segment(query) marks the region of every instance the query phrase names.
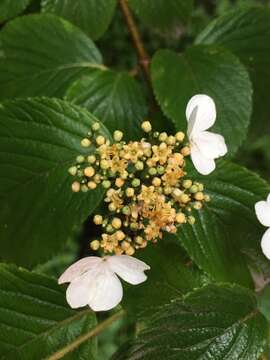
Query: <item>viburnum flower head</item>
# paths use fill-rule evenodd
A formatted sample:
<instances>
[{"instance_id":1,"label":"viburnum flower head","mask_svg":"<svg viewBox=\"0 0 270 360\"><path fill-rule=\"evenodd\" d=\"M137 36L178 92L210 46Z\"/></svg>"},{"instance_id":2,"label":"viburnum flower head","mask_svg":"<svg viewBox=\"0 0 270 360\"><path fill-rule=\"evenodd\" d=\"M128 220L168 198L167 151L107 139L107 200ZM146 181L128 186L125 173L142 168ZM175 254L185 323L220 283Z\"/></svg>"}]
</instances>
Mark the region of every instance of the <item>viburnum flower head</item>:
<instances>
[{"instance_id":1,"label":"viburnum flower head","mask_svg":"<svg viewBox=\"0 0 270 360\"><path fill-rule=\"evenodd\" d=\"M216 118L216 107L212 98L203 94L198 94L191 98L187 105L186 112L186 116L188 123L188 136L190 143L191 159L197 171L203 175L207 175L215 170L215 159L225 155L227 152L227 148L223 136L212 132L205 131L214 125Z\"/></svg>"},{"instance_id":2,"label":"viburnum flower head","mask_svg":"<svg viewBox=\"0 0 270 360\"><path fill-rule=\"evenodd\" d=\"M58 281L59 284L70 282L66 292L67 301L72 308L76 308L83 307L87 305L94 311L106 311L112 309L122 301L123 291L122 285L118 277L133 285L139 284L145 281L147 278L144 271L151 268L142 261L130 256L122 255L110 256L100 257L92 256L83 258L72 265L62 274Z\"/></svg>"},{"instance_id":3,"label":"viburnum flower head","mask_svg":"<svg viewBox=\"0 0 270 360\"><path fill-rule=\"evenodd\" d=\"M266 201L260 201L255 204L255 209L257 217L261 224L267 227L269 227L268 228L264 234L261 241L261 247L264 254L269 260L270 258L270 194L269 194Z\"/></svg>"}]
</instances>

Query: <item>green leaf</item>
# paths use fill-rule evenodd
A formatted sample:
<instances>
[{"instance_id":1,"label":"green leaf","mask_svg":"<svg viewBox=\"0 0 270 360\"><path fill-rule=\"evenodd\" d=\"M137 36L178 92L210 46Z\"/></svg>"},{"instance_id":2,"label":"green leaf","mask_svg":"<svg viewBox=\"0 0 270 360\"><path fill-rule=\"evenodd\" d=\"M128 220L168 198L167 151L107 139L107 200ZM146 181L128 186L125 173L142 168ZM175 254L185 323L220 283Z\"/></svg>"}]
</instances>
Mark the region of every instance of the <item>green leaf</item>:
<instances>
[{"instance_id":1,"label":"green leaf","mask_svg":"<svg viewBox=\"0 0 270 360\"><path fill-rule=\"evenodd\" d=\"M208 359L219 360L227 359L248 360L256 360L262 352L268 335L268 325L266 320L259 312L254 294L241 287L224 285L210 285L199 289L188 295L182 300L176 301L166 306L160 307L155 314L145 318L141 326L137 337L129 348L117 354L113 359L122 360L157 360L177 359L186 360Z\"/></svg>"},{"instance_id":2,"label":"green leaf","mask_svg":"<svg viewBox=\"0 0 270 360\"><path fill-rule=\"evenodd\" d=\"M269 122L268 95L270 88L270 8L260 8L252 7L250 8L244 8L236 11L232 11L218 18L209 24L203 32L199 36L196 41L197 43L210 44L220 44L229 49L239 57L243 64L245 64L250 74L254 89L254 109L252 126L261 134L265 134L265 132L270 130Z\"/></svg>"},{"instance_id":3,"label":"green leaf","mask_svg":"<svg viewBox=\"0 0 270 360\"><path fill-rule=\"evenodd\" d=\"M96 318L94 313L90 309L79 311L75 311L69 308L66 302L64 289L57 285L56 281L48 277L30 272L12 265L0 264L0 328L1 332L0 349L0 359L11 360L17 359L24 360L39 360L53 355L75 340L80 336L85 334L94 329L96 325ZM96 352L96 344L95 340L90 339L64 358L68 360L83 359L93 360Z\"/></svg>"},{"instance_id":4,"label":"green leaf","mask_svg":"<svg viewBox=\"0 0 270 360\"><path fill-rule=\"evenodd\" d=\"M15 97L39 96L40 95L61 97L72 82L83 74L86 68L102 67L102 57L92 41L80 30L66 21L53 15L43 15L32 15L19 18L7 24L0 34L0 99Z\"/></svg>"},{"instance_id":5,"label":"green leaf","mask_svg":"<svg viewBox=\"0 0 270 360\"><path fill-rule=\"evenodd\" d=\"M204 183L206 193L210 195L211 200L202 210L193 213L196 219L195 225L185 224L178 232L178 237L193 260L205 271L218 281L223 281L238 282L245 285L250 284L250 279L244 255L241 251L250 248L259 249L261 237L264 229L256 218L254 206L257 201L265 199L270 190L270 186L256 174L240 166L225 161L220 163L215 172L208 177L195 175L188 173L192 179Z\"/></svg>"},{"instance_id":6,"label":"green leaf","mask_svg":"<svg viewBox=\"0 0 270 360\"><path fill-rule=\"evenodd\" d=\"M204 93L211 96L215 101L217 108L217 120L212 131L222 134L225 138L230 154L235 152L246 136L249 120L251 113L252 90L247 71L234 55L223 49L211 46L196 46L190 48L184 53L179 55L169 50L161 50L156 53L153 58L151 68L151 73L155 95L163 111L168 117L172 119L177 128L182 130L186 129L187 125L185 114L186 105L192 96L199 93Z\"/></svg>"},{"instance_id":7,"label":"green leaf","mask_svg":"<svg viewBox=\"0 0 270 360\"><path fill-rule=\"evenodd\" d=\"M1 0L0 5L0 23L1 23L13 17L14 17L24 11L29 4L30 4L31 0L15 0L17 1L11 0Z\"/></svg>"},{"instance_id":8,"label":"green leaf","mask_svg":"<svg viewBox=\"0 0 270 360\"><path fill-rule=\"evenodd\" d=\"M147 273L147 281L135 287L129 286L123 299L123 306L137 315L141 312L149 311L150 308L154 308L158 306L169 302L174 299L182 297L182 295L201 285L201 278L199 272L188 265L188 260L183 253L183 249L175 242L171 240L169 236L166 236L156 244L150 245L145 249L136 253L136 257L148 264L152 268Z\"/></svg>"},{"instance_id":9,"label":"green leaf","mask_svg":"<svg viewBox=\"0 0 270 360\"><path fill-rule=\"evenodd\" d=\"M46 0L42 0L41 4L43 12L52 13L62 17L79 27L87 34L93 39L95 40L102 36L107 29L111 21L115 11L116 4L116 0Z\"/></svg>"},{"instance_id":10,"label":"green leaf","mask_svg":"<svg viewBox=\"0 0 270 360\"><path fill-rule=\"evenodd\" d=\"M72 177L68 172L69 167L75 162L76 156L96 149L83 150L80 145L80 141L88 132L95 118L85 110L60 100L43 98L36 99L8 101L0 106L0 164L1 168L0 179L0 197L1 201L0 214L0 258L27 266L39 264L62 250L73 228L81 224L100 202L104 191L100 189L86 193L78 193L74 194L71 190ZM108 137L110 136L103 127L101 132Z\"/></svg>"},{"instance_id":11,"label":"green leaf","mask_svg":"<svg viewBox=\"0 0 270 360\"><path fill-rule=\"evenodd\" d=\"M158 28L162 31L172 30L179 31L182 22L187 23L192 11L193 5L193 0L132 0L128 0L131 7L142 20L147 24L156 28Z\"/></svg>"},{"instance_id":12,"label":"green leaf","mask_svg":"<svg viewBox=\"0 0 270 360\"><path fill-rule=\"evenodd\" d=\"M137 139L142 136L141 123L147 114L147 107L145 99L143 95L143 90L138 82L126 73L118 73L114 71L97 69L88 72L88 74L75 82L70 88L67 93L66 99L77 104L85 107L100 119L107 127L112 132L117 129L121 129L125 133L126 139Z\"/></svg>"},{"instance_id":13,"label":"green leaf","mask_svg":"<svg viewBox=\"0 0 270 360\"><path fill-rule=\"evenodd\" d=\"M268 320L269 322L270 320L270 287L268 284L258 295L258 306L260 310Z\"/></svg>"}]
</instances>

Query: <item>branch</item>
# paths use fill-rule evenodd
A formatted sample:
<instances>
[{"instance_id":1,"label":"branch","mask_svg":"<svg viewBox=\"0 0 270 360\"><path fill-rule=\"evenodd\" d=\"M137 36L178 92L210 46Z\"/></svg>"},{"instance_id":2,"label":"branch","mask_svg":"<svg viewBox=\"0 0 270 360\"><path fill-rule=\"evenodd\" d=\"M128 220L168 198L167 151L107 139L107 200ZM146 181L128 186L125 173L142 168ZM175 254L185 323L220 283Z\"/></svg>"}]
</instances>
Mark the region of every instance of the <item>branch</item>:
<instances>
[{"instance_id":1,"label":"branch","mask_svg":"<svg viewBox=\"0 0 270 360\"><path fill-rule=\"evenodd\" d=\"M138 56L139 62L140 65L143 71L147 81L151 84L151 79L149 70L150 58L144 46L139 32L137 26L135 22L132 14L129 8L127 0L119 0L119 5L121 9L123 16L125 20L132 39L135 48Z\"/></svg>"},{"instance_id":2,"label":"branch","mask_svg":"<svg viewBox=\"0 0 270 360\"><path fill-rule=\"evenodd\" d=\"M83 343L91 338L96 336L115 321L120 318L125 314L124 310L120 310L120 311L116 313L99 324L93 329L87 333L83 335L82 335L66 346L49 357L48 356L47 360L55 360L62 359L64 356L73 351L77 348Z\"/></svg>"}]
</instances>

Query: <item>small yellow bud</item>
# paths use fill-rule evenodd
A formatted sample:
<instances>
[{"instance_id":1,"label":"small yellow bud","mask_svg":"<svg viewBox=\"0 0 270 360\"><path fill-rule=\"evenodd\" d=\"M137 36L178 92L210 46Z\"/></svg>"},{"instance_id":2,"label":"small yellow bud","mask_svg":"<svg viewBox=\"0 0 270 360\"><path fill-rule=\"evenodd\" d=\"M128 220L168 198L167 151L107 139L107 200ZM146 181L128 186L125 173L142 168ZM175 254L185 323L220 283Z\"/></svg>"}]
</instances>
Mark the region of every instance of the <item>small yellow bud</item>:
<instances>
[{"instance_id":1,"label":"small yellow bud","mask_svg":"<svg viewBox=\"0 0 270 360\"><path fill-rule=\"evenodd\" d=\"M185 204L189 202L190 201L190 197L186 194L182 194L180 197L180 201Z\"/></svg>"},{"instance_id":2,"label":"small yellow bud","mask_svg":"<svg viewBox=\"0 0 270 360\"><path fill-rule=\"evenodd\" d=\"M87 157L87 161L91 164L95 163L96 159L95 155L91 155Z\"/></svg>"},{"instance_id":3,"label":"small yellow bud","mask_svg":"<svg viewBox=\"0 0 270 360\"><path fill-rule=\"evenodd\" d=\"M152 181L152 184L156 187L160 186L161 184L161 179L157 177L154 177Z\"/></svg>"},{"instance_id":4,"label":"small yellow bud","mask_svg":"<svg viewBox=\"0 0 270 360\"><path fill-rule=\"evenodd\" d=\"M84 147L89 147L91 145L91 141L87 138L85 138L81 140L81 146Z\"/></svg>"},{"instance_id":5,"label":"small yellow bud","mask_svg":"<svg viewBox=\"0 0 270 360\"><path fill-rule=\"evenodd\" d=\"M137 161L139 162L135 163L135 168L138 170L143 170L144 168L144 163L141 161Z\"/></svg>"},{"instance_id":6,"label":"small yellow bud","mask_svg":"<svg viewBox=\"0 0 270 360\"><path fill-rule=\"evenodd\" d=\"M190 155L190 150L189 146L186 146L181 149L181 153L183 156L187 156Z\"/></svg>"},{"instance_id":7,"label":"small yellow bud","mask_svg":"<svg viewBox=\"0 0 270 360\"><path fill-rule=\"evenodd\" d=\"M188 223L192 225L194 224L196 220L195 219L193 216L188 216Z\"/></svg>"},{"instance_id":8,"label":"small yellow bud","mask_svg":"<svg viewBox=\"0 0 270 360\"><path fill-rule=\"evenodd\" d=\"M132 188L127 188L126 191L126 196L129 197L133 197L135 192L134 193L134 189Z\"/></svg>"},{"instance_id":9,"label":"small yellow bud","mask_svg":"<svg viewBox=\"0 0 270 360\"><path fill-rule=\"evenodd\" d=\"M126 241L122 241L121 246L121 247L125 252L129 247L130 249L130 245L131 246L129 242L125 240Z\"/></svg>"},{"instance_id":10,"label":"small yellow bud","mask_svg":"<svg viewBox=\"0 0 270 360\"><path fill-rule=\"evenodd\" d=\"M211 199L209 195L204 195L204 200L207 202L211 201Z\"/></svg>"},{"instance_id":11,"label":"small yellow bud","mask_svg":"<svg viewBox=\"0 0 270 360\"><path fill-rule=\"evenodd\" d=\"M100 174L96 174L94 177L94 180L98 185L101 181L101 175Z\"/></svg>"},{"instance_id":12,"label":"small yellow bud","mask_svg":"<svg viewBox=\"0 0 270 360\"><path fill-rule=\"evenodd\" d=\"M91 242L90 245L91 249L95 251L99 249L100 245L100 242L97 240L95 240Z\"/></svg>"},{"instance_id":13,"label":"small yellow bud","mask_svg":"<svg viewBox=\"0 0 270 360\"><path fill-rule=\"evenodd\" d=\"M75 176L77 173L77 167L75 166L73 166L69 168L68 172L73 176Z\"/></svg>"},{"instance_id":14,"label":"small yellow bud","mask_svg":"<svg viewBox=\"0 0 270 360\"><path fill-rule=\"evenodd\" d=\"M120 142L122 140L123 136L123 132L122 132L118 130L114 131L113 137L115 141Z\"/></svg>"},{"instance_id":15,"label":"small yellow bud","mask_svg":"<svg viewBox=\"0 0 270 360\"><path fill-rule=\"evenodd\" d=\"M97 135L96 141L97 145L101 146L102 145L105 143L106 139L105 140L104 136L100 135L98 137Z\"/></svg>"},{"instance_id":16,"label":"small yellow bud","mask_svg":"<svg viewBox=\"0 0 270 360\"><path fill-rule=\"evenodd\" d=\"M202 201L204 199L204 195L203 192L197 192L194 196L195 199L199 201Z\"/></svg>"},{"instance_id":17,"label":"small yellow bud","mask_svg":"<svg viewBox=\"0 0 270 360\"><path fill-rule=\"evenodd\" d=\"M72 183L72 191L75 192L79 192L81 188L81 186L79 182L77 181L76 181Z\"/></svg>"},{"instance_id":18,"label":"small yellow bud","mask_svg":"<svg viewBox=\"0 0 270 360\"><path fill-rule=\"evenodd\" d=\"M117 209L114 203L110 203L108 206L108 209L112 212L116 211Z\"/></svg>"},{"instance_id":19,"label":"small yellow bud","mask_svg":"<svg viewBox=\"0 0 270 360\"><path fill-rule=\"evenodd\" d=\"M195 208L193 209L200 210L201 209L203 205L202 204L200 201L196 201L193 207Z\"/></svg>"},{"instance_id":20,"label":"small yellow bud","mask_svg":"<svg viewBox=\"0 0 270 360\"><path fill-rule=\"evenodd\" d=\"M115 181L115 185L120 188L124 185L125 181L121 178L117 178Z\"/></svg>"},{"instance_id":21,"label":"small yellow bud","mask_svg":"<svg viewBox=\"0 0 270 360\"><path fill-rule=\"evenodd\" d=\"M142 244L144 240L141 236L137 236L135 239L135 242L140 245Z\"/></svg>"},{"instance_id":22,"label":"small yellow bud","mask_svg":"<svg viewBox=\"0 0 270 360\"><path fill-rule=\"evenodd\" d=\"M176 140L174 136L171 135L167 138L166 143L170 145L174 145L176 142Z\"/></svg>"},{"instance_id":23,"label":"small yellow bud","mask_svg":"<svg viewBox=\"0 0 270 360\"><path fill-rule=\"evenodd\" d=\"M103 221L103 217L100 215L95 215L93 220L96 225L101 225Z\"/></svg>"},{"instance_id":24,"label":"small yellow bud","mask_svg":"<svg viewBox=\"0 0 270 360\"><path fill-rule=\"evenodd\" d=\"M186 217L184 213L178 213L177 212L176 217L175 219L177 223L181 224L186 223Z\"/></svg>"},{"instance_id":25,"label":"small yellow bud","mask_svg":"<svg viewBox=\"0 0 270 360\"><path fill-rule=\"evenodd\" d=\"M167 195L171 194L172 192L172 188L168 186L167 185L164 189L164 193Z\"/></svg>"},{"instance_id":26,"label":"small yellow bud","mask_svg":"<svg viewBox=\"0 0 270 360\"><path fill-rule=\"evenodd\" d=\"M81 191L85 193L86 192L89 190L87 185L83 184L81 187Z\"/></svg>"},{"instance_id":27,"label":"small yellow bud","mask_svg":"<svg viewBox=\"0 0 270 360\"><path fill-rule=\"evenodd\" d=\"M120 241L124 240L125 236L125 233L123 231L119 230L117 232L116 230L115 236L118 241Z\"/></svg>"},{"instance_id":28,"label":"small yellow bud","mask_svg":"<svg viewBox=\"0 0 270 360\"><path fill-rule=\"evenodd\" d=\"M88 188L92 190L94 190L97 186L97 184L93 181L89 181L87 184Z\"/></svg>"},{"instance_id":29,"label":"small yellow bud","mask_svg":"<svg viewBox=\"0 0 270 360\"><path fill-rule=\"evenodd\" d=\"M159 136L159 140L162 142L165 142L168 136L166 132L162 132Z\"/></svg>"},{"instance_id":30,"label":"small yellow bud","mask_svg":"<svg viewBox=\"0 0 270 360\"><path fill-rule=\"evenodd\" d=\"M105 170L109 168L110 165L108 161L104 159L100 161L100 165L101 169Z\"/></svg>"},{"instance_id":31,"label":"small yellow bud","mask_svg":"<svg viewBox=\"0 0 270 360\"><path fill-rule=\"evenodd\" d=\"M85 176L89 177L89 178L93 176L95 173L95 169L92 167L86 167L84 170L84 172Z\"/></svg>"},{"instance_id":32,"label":"small yellow bud","mask_svg":"<svg viewBox=\"0 0 270 360\"><path fill-rule=\"evenodd\" d=\"M184 180L183 182L183 186L185 189L189 189L192 185L192 180L186 179L188 180Z\"/></svg>"},{"instance_id":33,"label":"small yellow bud","mask_svg":"<svg viewBox=\"0 0 270 360\"><path fill-rule=\"evenodd\" d=\"M128 255L131 256L135 253L135 249L131 246L124 252Z\"/></svg>"},{"instance_id":34,"label":"small yellow bud","mask_svg":"<svg viewBox=\"0 0 270 360\"><path fill-rule=\"evenodd\" d=\"M80 155L79 156L78 155L76 159L77 163L83 163L85 160L84 156Z\"/></svg>"},{"instance_id":35,"label":"small yellow bud","mask_svg":"<svg viewBox=\"0 0 270 360\"><path fill-rule=\"evenodd\" d=\"M172 195L177 199L179 199L183 193L183 191L179 190L181 189L175 188L173 191Z\"/></svg>"},{"instance_id":36,"label":"small yellow bud","mask_svg":"<svg viewBox=\"0 0 270 360\"><path fill-rule=\"evenodd\" d=\"M142 130L147 133L151 132L152 128L151 123L148 121L144 121L141 126Z\"/></svg>"},{"instance_id":37,"label":"small yellow bud","mask_svg":"<svg viewBox=\"0 0 270 360\"><path fill-rule=\"evenodd\" d=\"M92 124L92 128L94 131L98 131L100 128L100 124L97 122L96 122Z\"/></svg>"},{"instance_id":38,"label":"small yellow bud","mask_svg":"<svg viewBox=\"0 0 270 360\"><path fill-rule=\"evenodd\" d=\"M122 225L121 219L117 218L114 218L112 221L112 226L116 229L120 229Z\"/></svg>"},{"instance_id":39,"label":"small yellow bud","mask_svg":"<svg viewBox=\"0 0 270 360\"><path fill-rule=\"evenodd\" d=\"M159 149L162 150L166 150L167 148L167 144L164 142L163 142L159 145Z\"/></svg>"},{"instance_id":40,"label":"small yellow bud","mask_svg":"<svg viewBox=\"0 0 270 360\"><path fill-rule=\"evenodd\" d=\"M186 135L182 132L177 132L175 135L176 140L180 142L182 142L184 140L185 136Z\"/></svg>"}]
</instances>

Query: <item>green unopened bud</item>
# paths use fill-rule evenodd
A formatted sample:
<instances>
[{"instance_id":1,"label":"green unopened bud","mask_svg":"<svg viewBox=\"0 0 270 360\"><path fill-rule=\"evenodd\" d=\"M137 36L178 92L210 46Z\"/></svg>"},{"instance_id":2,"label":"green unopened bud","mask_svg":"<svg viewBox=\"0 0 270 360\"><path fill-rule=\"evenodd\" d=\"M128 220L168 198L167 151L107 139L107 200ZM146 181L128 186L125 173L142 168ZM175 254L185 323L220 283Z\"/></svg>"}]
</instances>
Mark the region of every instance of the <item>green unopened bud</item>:
<instances>
[{"instance_id":1,"label":"green unopened bud","mask_svg":"<svg viewBox=\"0 0 270 360\"><path fill-rule=\"evenodd\" d=\"M136 178L132 180L132 185L133 187L137 187L140 186L140 180Z\"/></svg>"},{"instance_id":2,"label":"green unopened bud","mask_svg":"<svg viewBox=\"0 0 270 360\"><path fill-rule=\"evenodd\" d=\"M151 167L148 171L151 176L152 174L152 176L157 174L157 169L152 167L152 169Z\"/></svg>"},{"instance_id":3,"label":"green unopened bud","mask_svg":"<svg viewBox=\"0 0 270 360\"><path fill-rule=\"evenodd\" d=\"M79 163L83 163L85 161L85 157L81 155L79 155L78 157L77 155L76 162Z\"/></svg>"},{"instance_id":4,"label":"green unopened bud","mask_svg":"<svg viewBox=\"0 0 270 360\"><path fill-rule=\"evenodd\" d=\"M81 191L85 193L88 192L89 189L87 185L83 184L81 187Z\"/></svg>"},{"instance_id":5,"label":"green unopened bud","mask_svg":"<svg viewBox=\"0 0 270 360\"><path fill-rule=\"evenodd\" d=\"M192 185L189 190L191 194L192 193L194 194L198 192L198 187L196 185Z\"/></svg>"},{"instance_id":6,"label":"green unopened bud","mask_svg":"<svg viewBox=\"0 0 270 360\"><path fill-rule=\"evenodd\" d=\"M193 216L188 216L188 223L192 225L194 224L196 220L195 219Z\"/></svg>"},{"instance_id":7,"label":"green unopened bud","mask_svg":"<svg viewBox=\"0 0 270 360\"><path fill-rule=\"evenodd\" d=\"M125 215L130 215L130 208L128 206L124 206L122 209L122 213Z\"/></svg>"},{"instance_id":8,"label":"green unopened bud","mask_svg":"<svg viewBox=\"0 0 270 360\"><path fill-rule=\"evenodd\" d=\"M73 166L69 168L68 172L73 176L75 176L77 173L77 167L75 166Z\"/></svg>"},{"instance_id":9,"label":"green unopened bud","mask_svg":"<svg viewBox=\"0 0 270 360\"><path fill-rule=\"evenodd\" d=\"M158 174L162 175L163 173L164 175L165 169L164 167L159 165L157 168L157 170Z\"/></svg>"},{"instance_id":10,"label":"green unopened bud","mask_svg":"<svg viewBox=\"0 0 270 360\"><path fill-rule=\"evenodd\" d=\"M97 122L96 122L92 124L92 127L93 131L98 131L100 128L100 124Z\"/></svg>"},{"instance_id":11,"label":"green unopened bud","mask_svg":"<svg viewBox=\"0 0 270 360\"><path fill-rule=\"evenodd\" d=\"M104 180L102 183L102 186L106 189L110 188L111 184L112 183L108 180Z\"/></svg>"}]
</instances>

